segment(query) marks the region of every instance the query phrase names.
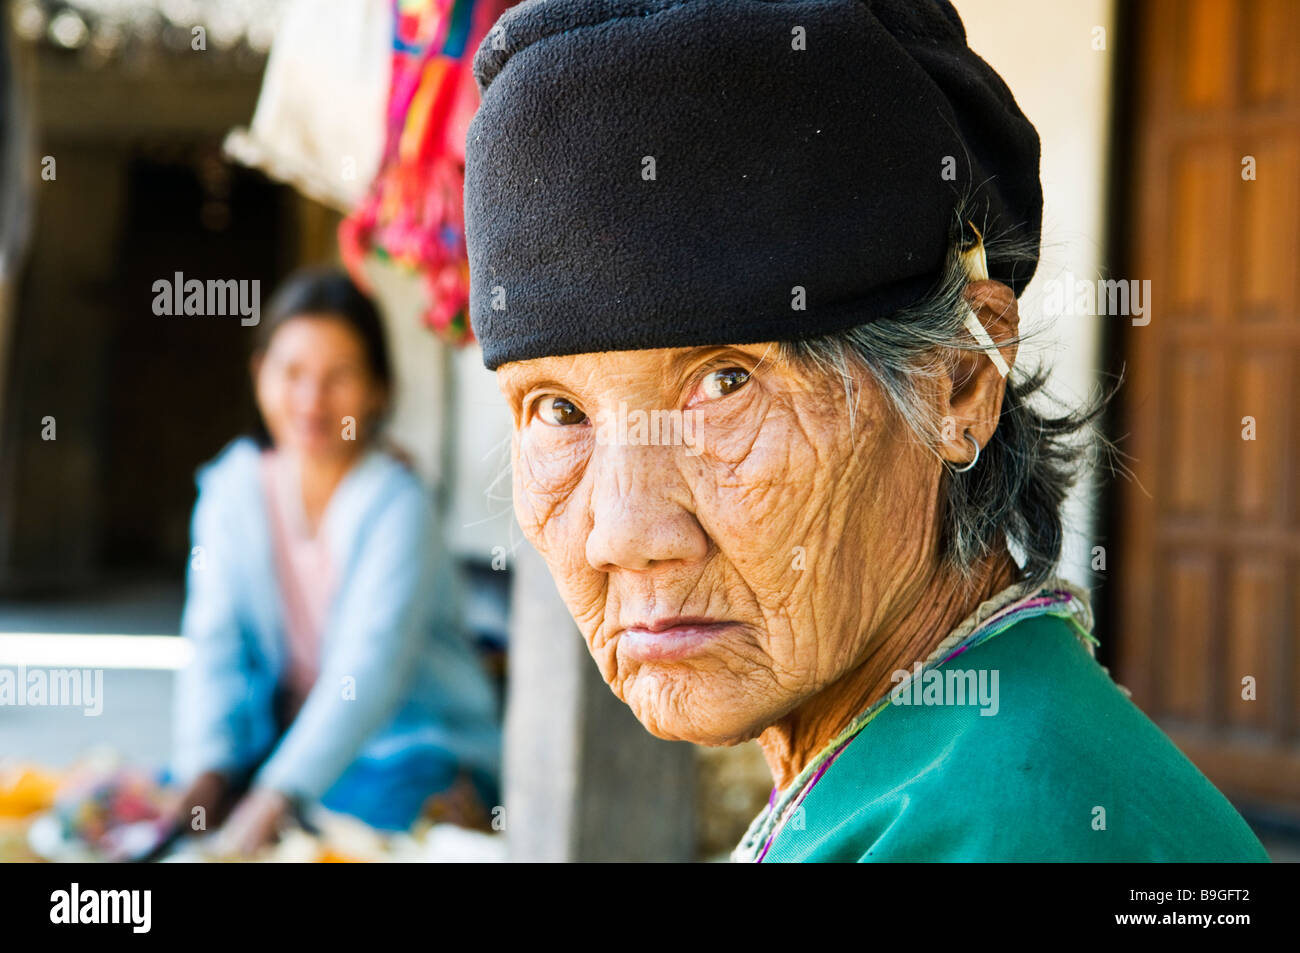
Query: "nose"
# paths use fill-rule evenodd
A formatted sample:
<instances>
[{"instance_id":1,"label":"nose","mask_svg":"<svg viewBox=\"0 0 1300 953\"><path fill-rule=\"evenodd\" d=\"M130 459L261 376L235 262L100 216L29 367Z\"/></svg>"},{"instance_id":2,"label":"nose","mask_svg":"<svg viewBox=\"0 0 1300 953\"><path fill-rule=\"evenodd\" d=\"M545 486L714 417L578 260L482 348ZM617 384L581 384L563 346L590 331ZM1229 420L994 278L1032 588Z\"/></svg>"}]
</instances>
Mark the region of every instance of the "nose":
<instances>
[{"instance_id":1,"label":"nose","mask_svg":"<svg viewBox=\"0 0 1300 953\"><path fill-rule=\"evenodd\" d=\"M704 559L710 543L691 506L692 497L673 456L682 448L662 446L600 446L589 464L596 471L591 499L592 527L586 543L586 557L593 568L606 572L616 569L643 571L666 563Z\"/></svg>"},{"instance_id":2,"label":"nose","mask_svg":"<svg viewBox=\"0 0 1300 953\"><path fill-rule=\"evenodd\" d=\"M311 375L303 375L295 384L292 393L295 408L300 412L307 413L320 412L325 405L326 383L322 378Z\"/></svg>"}]
</instances>

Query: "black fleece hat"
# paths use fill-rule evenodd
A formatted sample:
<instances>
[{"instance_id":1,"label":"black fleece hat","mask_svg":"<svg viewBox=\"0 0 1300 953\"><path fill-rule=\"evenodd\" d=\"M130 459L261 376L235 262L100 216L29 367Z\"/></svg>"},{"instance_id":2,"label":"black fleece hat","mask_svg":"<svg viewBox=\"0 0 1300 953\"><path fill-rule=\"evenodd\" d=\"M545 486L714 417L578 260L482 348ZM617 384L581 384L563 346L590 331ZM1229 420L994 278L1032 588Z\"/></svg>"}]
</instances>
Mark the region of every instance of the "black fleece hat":
<instances>
[{"instance_id":1,"label":"black fleece hat","mask_svg":"<svg viewBox=\"0 0 1300 953\"><path fill-rule=\"evenodd\" d=\"M470 271L470 317L488 368L535 357L613 350L748 343L804 338L869 322L919 300L937 279L950 240L971 236L953 212L964 198L977 229L1039 244L1042 205L1038 136L997 74L967 46L963 24L947 0L529 0L505 12L476 52L473 67L482 98L466 142L465 219ZM1012 273L991 261L991 275L1020 293L1033 275L1036 260Z\"/></svg>"}]
</instances>

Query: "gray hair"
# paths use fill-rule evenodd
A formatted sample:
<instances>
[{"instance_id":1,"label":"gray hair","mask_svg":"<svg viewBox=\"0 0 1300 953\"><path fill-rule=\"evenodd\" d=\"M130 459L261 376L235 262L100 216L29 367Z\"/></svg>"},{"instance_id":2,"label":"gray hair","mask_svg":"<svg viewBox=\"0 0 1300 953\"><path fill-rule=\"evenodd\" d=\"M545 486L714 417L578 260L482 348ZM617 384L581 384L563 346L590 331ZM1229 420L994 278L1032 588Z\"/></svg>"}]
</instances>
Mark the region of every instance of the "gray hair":
<instances>
[{"instance_id":1,"label":"gray hair","mask_svg":"<svg viewBox=\"0 0 1300 953\"><path fill-rule=\"evenodd\" d=\"M1082 473L1085 458L1096 448L1113 449L1094 429L1114 392L1104 393L1084 407L1049 417L1030 403L1042 390L1049 374L1041 367L1027 373L1014 368L1007 381L998 424L974 468L961 474L947 468L941 490L941 558L964 581L970 581L978 564L1004 542L1022 555L1021 581L1037 587L1053 576L1060 559L1064 536L1062 508L1069 490ZM926 383L950 372L960 351L983 350L963 324L970 309L963 296L969 280L961 255L963 248L960 232L955 230L940 279L923 300L884 318L825 336L780 342L782 358L826 371L844 381L851 428L855 426L855 385L862 370L868 372L894 412L925 447L938 456L943 422L928 395ZM985 250L991 267L1024 263L1037 253L1033 245L985 236Z\"/></svg>"}]
</instances>

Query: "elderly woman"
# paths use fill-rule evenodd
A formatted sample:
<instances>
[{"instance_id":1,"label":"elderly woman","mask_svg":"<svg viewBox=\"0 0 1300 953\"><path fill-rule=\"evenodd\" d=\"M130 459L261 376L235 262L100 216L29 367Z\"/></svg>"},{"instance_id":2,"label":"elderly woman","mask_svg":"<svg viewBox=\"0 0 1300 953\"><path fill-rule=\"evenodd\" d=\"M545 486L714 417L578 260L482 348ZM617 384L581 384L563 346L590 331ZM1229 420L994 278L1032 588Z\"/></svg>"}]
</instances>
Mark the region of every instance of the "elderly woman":
<instances>
[{"instance_id":1,"label":"elderly woman","mask_svg":"<svg viewBox=\"0 0 1300 953\"><path fill-rule=\"evenodd\" d=\"M521 529L545 559L607 683L653 735L716 747L758 739L776 783L772 798L734 853L735 860L1267 860L1241 816L1096 663L1086 594L1053 577L1062 542L1061 506L1081 456L1080 432L1096 412L1046 418L1029 402L1043 377L1009 372L1018 359L1018 296L1036 270L1042 205L1037 134L999 77L967 47L961 19L944 0L761 2L754 0L560 0L524 3L502 17L474 59L483 102L469 130L466 187L472 322L514 416L514 502Z\"/></svg>"}]
</instances>

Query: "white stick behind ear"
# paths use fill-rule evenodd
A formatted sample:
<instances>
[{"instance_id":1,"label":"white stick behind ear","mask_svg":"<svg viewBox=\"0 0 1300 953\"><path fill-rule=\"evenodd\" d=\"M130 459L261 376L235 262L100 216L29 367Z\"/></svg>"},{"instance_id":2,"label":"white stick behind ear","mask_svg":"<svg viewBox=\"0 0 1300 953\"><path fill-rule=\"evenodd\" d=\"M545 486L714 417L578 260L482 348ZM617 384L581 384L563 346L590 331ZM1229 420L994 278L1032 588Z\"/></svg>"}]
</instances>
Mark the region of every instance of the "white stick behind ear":
<instances>
[{"instance_id":1,"label":"white stick behind ear","mask_svg":"<svg viewBox=\"0 0 1300 953\"><path fill-rule=\"evenodd\" d=\"M1002 377L1007 377L1010 369L991 337L983 326L976 312L972 309L968 313L965 322L965 326L979 343Z\"/></svg>"},{"instance_id":2,"label":"white stick behind ear","mask_svg":"<svg viewBox=\"0 0 1300 953\"><path fill-rule=\"evenodd\" d=\"M1009 374L1010 368L991 337L983 326L975 310L971 308L964 322L965 326L980 345L1003 378ZM987 258L981 233L972 223L968 222L977 239L975 244L961 253L961 259L970 281L988 280L988 271Z\"/></svg>"},{"instance_id":3,"label":"white stick behind ear","mask_svg":"<svg viewBox=\"0 0 1300 953\"><path fill-rule=\"evenodd\" d=\"M961 258L967 274L971 281L987 280L989 277L987 259L981 232L968 220L968 224L976 236L976 242L961 253Z\"/></svg>"}]
</instances>

